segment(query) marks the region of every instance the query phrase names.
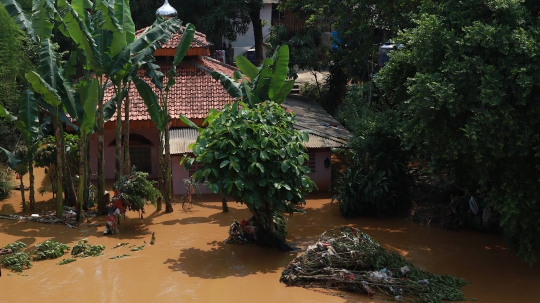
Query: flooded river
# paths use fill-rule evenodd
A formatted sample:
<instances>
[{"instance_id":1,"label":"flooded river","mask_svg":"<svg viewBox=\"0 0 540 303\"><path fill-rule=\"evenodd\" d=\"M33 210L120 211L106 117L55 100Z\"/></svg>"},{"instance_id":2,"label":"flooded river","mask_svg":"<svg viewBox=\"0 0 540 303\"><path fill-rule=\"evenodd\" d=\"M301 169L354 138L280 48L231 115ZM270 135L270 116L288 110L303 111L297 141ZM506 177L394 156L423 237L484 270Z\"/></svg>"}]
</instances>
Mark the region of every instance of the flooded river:
<instances>
[{"instance_id":1,"label":"flooded river","mask_svg":"<svg viewBox=\"0 0 540 303\"><path fill-rule=\"evenodd\" d=\"M178 203L173 214L158 213L150 206L144 219L140 220L136 212L128 212L126 221L121 222L119 235L103 236L103 227L82 227L77 230L61 226L0 219L0 247L15 241L21 241L30 246L54 238L73 247L80 239L87 238L90 244L102 244L107 247L102 256L85 258L66 265L55 265L62 259L33 262L33 267L19 274L3 269L0 279L0 302L232 302L386 302L381 299L351 293L287 287L278 281L282 270L298 253L289 253L252 246L242 246L223 243L232 220L247 219L250 215L245 206L229 203L230 213L222 213L220 199L216 195L197 198L190 212L185 212ZM341 218L336 204L331 204L329 195L320 193L310 197L305 207L308 213L291 216L288 223L288 241L304 250L309 245L313 244L323 231L343 225L352 225L363 230L387 248L395 250L423 269L440 274L450 274L464 278L472 284L462 288L467 298L475 298L480 302L540 302L540 267L531 268L506 250L500 237L496 235L467 232L449 232L397 219L375 219L363 218L348 220ZM0 215L19 212L20 196L15 190L10 200L0 201ZM152 232L156 232L156 244L132 253L127 247L111 248L121 242L127 242L131 245L141 245L150 242ZM122 259L110 260L109 258L128 253L132 255ZM37 194L38 201L51 198ZM38 207L45 208L46 202L38 202Z\"/></svg>"}]
</instances>

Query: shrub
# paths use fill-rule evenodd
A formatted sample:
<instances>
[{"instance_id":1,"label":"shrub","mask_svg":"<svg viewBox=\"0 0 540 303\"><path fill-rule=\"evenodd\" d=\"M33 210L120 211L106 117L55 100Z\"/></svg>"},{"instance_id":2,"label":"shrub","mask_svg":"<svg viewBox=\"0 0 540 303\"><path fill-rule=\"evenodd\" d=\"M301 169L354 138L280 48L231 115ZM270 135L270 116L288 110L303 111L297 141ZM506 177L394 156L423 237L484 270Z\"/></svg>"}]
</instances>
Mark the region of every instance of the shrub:
<instances>
[{"instance_id":1,"label":"shrub","mask_svg":"<svg viewBox=\"0 0 540 303\"><path fill-rule=\"evenodd\" d=\"M12 180L12 176L10 172L8 170L6 166L2 165L0 165L0 200L7 199L10 195L11 191L13 187Z\"/></svg>"},{"instance_id":2,"label":"shrub","mask_svg":"<svg viewBox=\"0 0 540 303\"><path fill-rule=\"evenodd\" d=\"M118 190L121 198L126 202L129 210L140 211L144 211L144 207L147 202L149 202L156 207L157 198L161 196L158 190L154 188L155 181L151 181L147 180L148 173L137 171L134 166L130 175L122 176L118 181L114 183L113 188L114 190Z\"/></svg>"},{"instance_id":3,"label":"shrub","mask_svg":"<svg viewBox=\"0 0 540 303\"><path fill-rule=\"evenodd\" d=\"M366 85L353 86L339 112L340 119L354 132L354 136L350 141L346 149L338 150L347 157L349 168L341 177L336 188L337 192L333 199L339 203L342 214L346 217L352 217L360 215L393 215L403 211L410 207L409 189L410 185L407 167L408 155L402 148L398 125L391 111L387 111L384 107L376 103L373 95L373 103L369 102Z\"/></svg>"}]
</instances>

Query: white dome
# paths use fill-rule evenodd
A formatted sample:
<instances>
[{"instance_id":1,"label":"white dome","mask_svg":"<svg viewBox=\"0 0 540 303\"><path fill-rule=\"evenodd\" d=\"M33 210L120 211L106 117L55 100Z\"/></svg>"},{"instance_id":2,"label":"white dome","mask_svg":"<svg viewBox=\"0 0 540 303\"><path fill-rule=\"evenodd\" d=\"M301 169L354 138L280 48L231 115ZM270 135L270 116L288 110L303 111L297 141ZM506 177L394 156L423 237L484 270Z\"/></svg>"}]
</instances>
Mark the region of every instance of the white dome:
<instances>
[{"instance_id":1,"label":"white dome","mask_svg":"<svg viewBox=\"0 0 540 303\"><path fill-rule=\"evenodd\" d=\"M161 16L165 19L168 19L173 18L178 16L178 14L177 10L170 5L168 1L169 0L165 0L165 2L161 7L156 10L156 16Z\"/></svg>"}]
</instances>

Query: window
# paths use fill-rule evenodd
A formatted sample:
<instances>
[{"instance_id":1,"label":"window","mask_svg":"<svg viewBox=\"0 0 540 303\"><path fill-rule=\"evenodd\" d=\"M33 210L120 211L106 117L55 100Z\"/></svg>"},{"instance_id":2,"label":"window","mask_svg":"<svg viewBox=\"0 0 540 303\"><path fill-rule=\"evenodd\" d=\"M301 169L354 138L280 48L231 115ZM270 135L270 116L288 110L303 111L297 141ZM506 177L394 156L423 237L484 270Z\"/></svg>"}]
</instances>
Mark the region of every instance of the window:
<instances>
[{"instance_id":1,"label":"window","mask_svg":"<svg viewBox=\"0 0 540 303\"><path fill-rule=\"evenodd\" d=\"M151 174L152 169L151 160L151 147L136 147L130 146L129 150L130 156L131 165L136 167L137 171L145 172Z\"/></svg>"},{"instance_id":2,"label":"window","mask_svg":"<svg viewBox=\"0 0 540 303\"><path fill-rule=\"evenodd\" d=\"M195 161L194 161L192 165L190 167L188 172L190 177L199 169L203 167L204 165L199 163Z\"/></svg>"},{"instance_id":3,"label":"window","mask_svg":"<svg viewBox=\"0 0 540 303\"><path fill-rule=\"evenodd\" d=\"M311 171L311 173L315 173L316 171L315 158L315 153L308 153L309 159L306 163L305 161L305 165L308 166Z\"/></svg>"}]
</instances>

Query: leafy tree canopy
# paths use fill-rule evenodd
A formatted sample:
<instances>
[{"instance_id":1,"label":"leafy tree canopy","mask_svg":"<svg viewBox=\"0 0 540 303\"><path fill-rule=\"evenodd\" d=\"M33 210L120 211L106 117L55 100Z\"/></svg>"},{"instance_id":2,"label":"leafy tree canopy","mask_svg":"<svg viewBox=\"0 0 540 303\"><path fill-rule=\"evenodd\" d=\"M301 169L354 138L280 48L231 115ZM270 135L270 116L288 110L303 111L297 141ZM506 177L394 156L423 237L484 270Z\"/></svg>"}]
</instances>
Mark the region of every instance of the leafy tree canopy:
<instances>
[{"instance_id":1,"label":"leafy tree canopy","mask_svg":"<svg viewBox=\"0 0 540 303\"><path fill-rule=\"evenodd\" d=\"M170 0L169 2L178 12L178 18L184 22L188 22L194 24L200 30L206 33L214 33L222 35L227 39L231 41L235 41L238 34L244 34L248 31L248 27L250 22L249 10L256 7L260 8L262 5L262 0L254 0L250 1L240 0L207 0L203 1L197 0ZM142 1L131 1L130 5L136 27L141 28L152 24L155 20L155 11L165 2L162 0L146 0Z\"/></svg>"},{"instance_id":2,"label":"leafy tree canopy","mask_svg":"<svg viewBox=\"0 0 540 303\"><path fill-rule=\"evenodd\" d=\"M538 201L540 173L540 119L540 87L537 80L540 76L540 31L539 6L536 1L465 0L461 1L426 1L416 22L417 26L402 33L399 38L405 45L404 49L392 52L390 61L376 77L377 84L384 90L386 101L394 106L402 118L405 141L420 153L430 155L431 166L435 171L448 170L455 176L456 183L470 194L485 199L490 207L499 214L504 236L509 246L530 262L536 262L540 254L540 205Z\"/></svg>"},{"instance_id":3,"label":"leafy tree canopy","mask_svg":"<svg viewBox=\"0 0 540 303\"><path fill-rule=\"evenodd\" d=\"M305 164L309 160L302 143L308 140L308 133L300 133L292 127L295 119L293 114L289 113L281 106L271 101L266 101L249 108L244 104L235 103L227 105L222 111L212 111L207 119L208 127L200 130L200 135L192 147L196 158L186 162L187 166L195 160L203 166L192 176L199 182L207 181L209 189L216 193L220 192L225 195L231 196L237 201L246 204L252 212L257 213L261 210L270 210L292 213L295 204L305 203L305 195L313 190L314 182L307 176L309 169Z\"/></svg>"},{"instance_id":4,"label":"leafy tree canopy","mask_svg":"<svg viewBox=\"0 0 540 303\"><path fill-rule=\"evenodd\" d=\"M331 22L333 29L337 32L339 39L333 41L339 46L339 50L335 52L333 60L340 63L346 69L349 79L358 80L365 80L373 70L370 62L376 62L378 47L374 44L384 42L394 37L398 31L412 26L411 18L418 6L423 1L417 0L354 0L349 1L337 0L287 0L283 5L285 9L300 10L311 16L311 21Z\"/></svg>"}]
</instances>

